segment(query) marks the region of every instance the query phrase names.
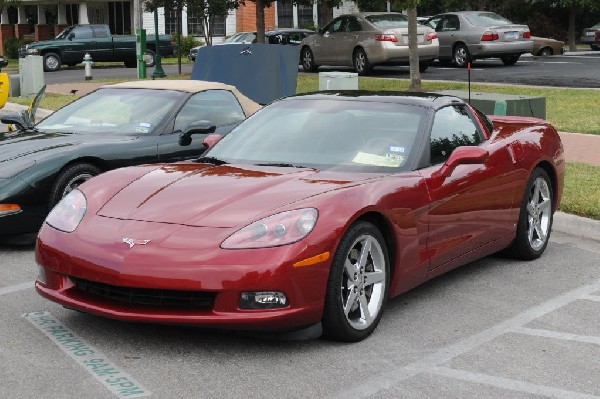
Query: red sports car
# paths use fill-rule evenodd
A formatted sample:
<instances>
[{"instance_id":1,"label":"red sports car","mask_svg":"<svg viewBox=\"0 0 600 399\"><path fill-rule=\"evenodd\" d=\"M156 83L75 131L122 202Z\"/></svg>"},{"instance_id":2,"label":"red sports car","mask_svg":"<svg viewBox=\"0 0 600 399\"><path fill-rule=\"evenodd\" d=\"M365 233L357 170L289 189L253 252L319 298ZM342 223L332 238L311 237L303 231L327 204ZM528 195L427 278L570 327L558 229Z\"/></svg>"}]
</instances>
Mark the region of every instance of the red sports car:
<instances>
[{"instance_id":1,"label":"red sports car","mask_svg":"<svg viewBox=\"0 0 600 399\"><path fill-rule=\"evenodd\" d=\"M212 327L245 330L302 330L323 333L334 340L359 341L375 330L388 299L456 267L502 250L524 260L540 257L548 244L554 213L562 196L565 155L556 130L544 120L521 117L486 117L458 98L431 94L347 92L295 96L275 102L247 119L195 161L124 168L95 177L67 195L51 212L39 234L35 253L41 271L35 287L42 296L73 309L116 319L165 323L190 323ZM210 129L199 125L198 134Z\"/></svg>"}]
</instances>

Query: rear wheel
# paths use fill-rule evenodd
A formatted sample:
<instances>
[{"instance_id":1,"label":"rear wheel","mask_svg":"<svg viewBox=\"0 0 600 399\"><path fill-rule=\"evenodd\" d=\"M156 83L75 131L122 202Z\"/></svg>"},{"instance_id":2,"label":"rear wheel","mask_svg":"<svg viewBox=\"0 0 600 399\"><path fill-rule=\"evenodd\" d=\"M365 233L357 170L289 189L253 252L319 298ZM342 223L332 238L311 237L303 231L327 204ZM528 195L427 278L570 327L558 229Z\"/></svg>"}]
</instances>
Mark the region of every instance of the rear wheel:
<instances>
[{"instance_id":1,"label":"rear wheel","mask_svg":"<svg viewBox=\"0 0 600 399\"><path fill-rule=\"evenodd\" d=\"M384 239L380 232L372 223L360 221L351 226L342 239L333 259L328 280L324 312L322 323L325 336L332 339L349 342L359 341L370 335L376 328L382 316L387 299L389 282L389 263L387 250Z\"/></svg>"},{"instance_id":2,"label":"rear wheel","mask_svg":"<svg viewBox=\"0 0 600 399\"><path fill-rule=\"evenodd\" d=\"M367 75L371 72L372 66L369 61L365 51L361 48L357 48L354 52L353 57L353 62L354 68L358 74L362 76Z\"/></svg>"},{"instance_id":3,"label":"rear wheel","mask_svg":"<svg viewBox=\"0 0 600 399\"><path fill-rule=\"evenodd\" d=\"M301 58L302 65L305 72L316 72L318 68L314 61L314 57L312 51L307 47L306 47L302 49Z\"/></svg>"},{"instance_id":4,"label":"rear wheel","mask_svg":"<svg viewBox=\"0 0 600 399\"><path fill-rule=\"evenodd\" d=\"M465 44L459 43L454 47L453 54L453 61L456 66L462 68L467 67L468 63L470 59L470 54L468 49Z\"/></svg>"},{"instance_id":5,"label":"rear wheel","mask_svg":"<svg viewBox=\"0 0 600 399\"><path fill-rule=\"evenodd\" d=\"M520 57L520 55L512 55L514 56L509 56L501 57L501 59L504 65L509 66L516 64Z\"/></svg>"},{"instance_id":6,"label":"rear wheel","mask_svg":"<svg viewBox=\"0 0 600 399\"><path fill-rule=\"evenodd\" d=\"M53 186L51 192L49 202L51 208L65 196L81 184L93 177L101 173L101 169L94 165L86 163L79 163L67 167L60 173Z\"/></svg>"},{"instance_id":7,"label":"rear wheel","mask_svg":"<svg viewBox=\"0 0 600 399\"><path fill-rule=\"evenodd\" d=\"M44 54L43 59L43 67L44 71L51 72L53 72L59 70L62 64L62 61L59 55L55 53L51 52Z\"/></svg>"},{"instance_id":8,"label":"rear wheel","mask_svg":"<svg viewBox=\"0 0 600 399\"><path fill-rule=\"evenodd\" d=\"M428 68L430 65L430 63L428 62L422 62L424 63L419 63L419 71L421 72L425 72Z\"/></svg>"},{"instance_id":9,"label":"rear wheel","mask_svg":"<svg viewBox=\"0 0 600 399\"><path fill-rule=\"evenodd\" d=\"M549 241L553 219L553 196L552 185L547 173L542 168L535 168L529 179L523 196L517 228L517 232L515 240L512 245L506 252L515 257L526 260L532 260L540 257L544 251Z\"/></svg>"},{"instance_id":10,"label":"rear wheel","mask_svg":"<svg viewBox=\"0 0 600 399\"><path fill-rule=\"evenodd\" d=\"M144 56L146 67L151 67L155 66L155 53L153 50L149 49L147 49Z\"/></svg>"}]
</instances>

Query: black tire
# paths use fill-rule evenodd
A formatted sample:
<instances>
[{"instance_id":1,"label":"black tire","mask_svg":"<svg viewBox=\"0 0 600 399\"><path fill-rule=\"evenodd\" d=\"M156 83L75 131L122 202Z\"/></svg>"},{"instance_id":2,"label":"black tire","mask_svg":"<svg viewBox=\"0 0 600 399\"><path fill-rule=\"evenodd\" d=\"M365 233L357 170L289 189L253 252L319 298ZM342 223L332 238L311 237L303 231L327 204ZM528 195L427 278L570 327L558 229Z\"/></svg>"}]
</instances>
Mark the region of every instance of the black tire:
<instances>
[{"instance_id":1,"label":"black tire","mask_svg":"<svg viewBox=\"0 0 600 399\"><path fill-rule=\"evenodd\" d=\"M600 50L600 45L598 44L590 44L591 51L592 50Z\"/></svg>"},{"instance_id":2,"label":"black tire","mask_svg":"<svg viewBox=\"0 0 600 399\"><path fill-rule=\"evenodd\" d=\"M517 228L516 237L512 245L504 252L510 256L525 260L531 260L539 258L545 250L549 240L552 227L554 198L553 197L552 185L547 173L541 168L535 168L528 180L522 200Z\"/></svg>"},{"instance_id":3,"label":"black tire","mask_svg":"<svg viewBox=\"0 0 600 399\"><path fill-rule=\"evenodd\" d=\"M316 72L318 68L319 67L315 64L314 57L312 52L309 47L305 47L302 49L301 56L301 61L303 69L306 72Z\"/></svg>"},{"instance_id":4,"label":"black tire","mask_svg":"<svg viewBox=\"0 0 600 399\"><path fill-rule=\"evenodd\" d=\"M463 43L459 43L455 45L452 56L453 54L452 60L455 66L462 68L466 68L471 58L471 56L467 46Z\"/></svg>"},{"instance_id":5,"label":"black tire","mask_svg":"<svg viewBox=\"0 0 600 399\"><path fill-rule=\"evenodd\" d=\"M49 52L44 54L43 59L43 67L44 71L48 72L52 72L60 70L62 63L62 61L60 57L57 53L51 52Z\"/></svg>"},{"instance_id":6,"label":"black tire","mask_svg":"<svg viewBox=\"0 0 600 399\"><path fill-rule=\"evenodd\" d=\"M102 172L101 169L94 165L86 163L80 163L78 164L74 164L67 167L59 174L51 190L49 201L49 204L51 208L67 194L79 185Z\"/></svg>"},{"instance_id":7,"label":"black tire","mask_svg":"<svg viewBox=\"0 0 600 399\"><path fill-rule=\"evenodd\" d=\"M538 56L544 57L553 55L553 50L549 47L545 47L541 49L540 49L538 53Z\"/></svg>"},{"instance_id":8,"label":"black tire","mask_svg":"<svg viewBox=\"0 0 600 399\"><path fill-rule=\"evenodd\" d=\"M355 342L365 339L375 330L382 316L387 299L390 278L389 273L390 268L388 253L382 234L372 223L360 221L351 226L344 235L333 258L327 286L322 323L324 336L330 339L348 342ZM363 266L360 266L361 255L365 260ZM369 312L364 312L365 307Z\"/></svg>"},{"instance_id":9,"label":"black tire","mask_svg":"<svg viewBox=\"0 0 600 399\"><path fill-rule=\"evenodd\" d=\"M154 67L155 65L155 59L156 53L151 49L147 49L145 53L145 59L146 67Z\"/></svg>"},{"instance_id":10,"label":"black tire","mask_svg":"<svg viewBox=\"0 0 600 399\"><path fill-rule=\"evenodd\" d=\"M419 70L420 72L424 72L429 68L430 64L429 62L421 62L423 63L419 63Z\"/></svg>"},{"instance_id":11,"label":"black tire","mask_svg":"<svg viewBox=\"0 0 600 399\"><path fill-rule=\"evenodd\" d=\"M353 65L355 70L359 75L363 76L367 75L371 72L373 67L369 61L365 51L361 48L356 48L353 54Z\"/></svg>"},{"instance_id":12,"label":"black tire","mask_svg":"<svg viewBox=\"0 0 600 399\"><path fill-rule=\"evenodd\" d=\"M511 55L513 56L509 56L501 57L501 61L502 61L504 65L509 66L516 64L520 57L520 55Z\"/></svg>"}]
</instances>

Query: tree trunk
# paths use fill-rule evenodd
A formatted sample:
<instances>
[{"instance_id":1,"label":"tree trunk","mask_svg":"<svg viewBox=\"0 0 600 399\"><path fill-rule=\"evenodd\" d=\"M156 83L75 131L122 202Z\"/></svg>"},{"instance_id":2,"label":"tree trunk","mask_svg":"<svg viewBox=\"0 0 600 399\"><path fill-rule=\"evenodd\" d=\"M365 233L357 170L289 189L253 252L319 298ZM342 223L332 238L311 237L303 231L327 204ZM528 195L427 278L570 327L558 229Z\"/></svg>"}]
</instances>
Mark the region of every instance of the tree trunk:
<instances>
[{"instance_id":1,"label":"tree trunk","mask_svg":"<svg viewBox=\"0 0 600 399\"><path fill-rule=\"evenodd\" d=\"M409 90L414 91L422 91L421 82L421 78L419 66L419 61L417 37L417 11L416 7L412 7L407 10L408 22L409 46L410 79L410 86Z\"/></svg>"},{"instance_id":2,"label":"tree trunk","mask_svg":"<svg viewBox=\"0 0 600 399\"><path fill-rule=\"evenodd\" d=\"M265 4L264 0L256 0L256 37L257 43L265 43L265 21L264 12Z\"/></svg>"},{"instance_id":3,"label":"tree trunk","mask_svg":"<svg viewBox=\"0 0 600 399\"><path fill-rule=\"evenodd\" d=\"M577 8L573 6L572 6L570 7L569 8L568 39L569 45L569 50L572 52L577 51L576 44L575 28Z\"/></svg>"}]
</instances>

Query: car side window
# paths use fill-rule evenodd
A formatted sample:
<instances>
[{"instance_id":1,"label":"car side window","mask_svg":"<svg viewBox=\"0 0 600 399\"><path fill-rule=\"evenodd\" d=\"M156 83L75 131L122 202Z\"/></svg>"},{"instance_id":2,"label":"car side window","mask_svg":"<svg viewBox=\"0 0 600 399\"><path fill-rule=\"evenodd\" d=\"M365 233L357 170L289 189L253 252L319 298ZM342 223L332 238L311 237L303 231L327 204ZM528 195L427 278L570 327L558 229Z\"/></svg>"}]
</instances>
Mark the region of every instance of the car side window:
<instances>
[{"instance_id":1,"label":"car side window","mask_svg":"<svg viewBox=\"0 0 600 399\"><path fill-rule=\"evenodd\" d=\"M323 33L332 33L341 31L343 28L345 20L345 18L340 18L338 19L333 21L325 28L325 32Z\"/></svg>"},{"instance_id":2,"label":"car side window","mask_svg":"<svg viewBox=\"0 0 600 399\"><path fill-rule=\"evenodd\" d=\"M108 35L105 28L102 26L92 26L93 34L95 38L104 38L108 37Z\"/></svg>"},{"instance_id":3,"label":"car side window","mask_svg":"<svg viewBox=\"0 0 600 399\"><path fill-rule=\"evenodd\" d=\"M79 39L91 39L92 37L92 29L88 26L78 26L73 30L74 38Z\"/></svg>"},{"instance_id":4,"label":"car side window","mask_svg":"<svg viewBox=\"0 0 600 399\"><path fill-rule=\"evenodd\" d=\"M442 31L455 31L460 29L460 23L458 17L455 15L447 15L442 22Z\"/></svg>"},{"instance_id":5,"label":"car side window","mask_svg":"<svg viewBox=\"0 0 600 399\"><path fill-rule=\"evenodd\" d=\"M442 108L436 112L431 132L430 143L430 164L434 165L442 163L446 161L454 149L460 146L476 146L482 142L482 137L476 125L471 118L467 110L467 106L454 105Z\"/></svg>"},{"instance_id":6,"label":"car side window","mask_svg":"<svg viewBox=\"0 0 600 399\"><path fill-rule=\"evenodd\" d=\"M182 108L175 119L174 131L182 131L189 127L191 123L202 120L208 120L217 126L242 121L245 117L244 113L236 97L230 92L226 90L208 90L193 95Z\"/></svg>"},{"instance_id":7,"label":"car side window","mask_svg":"<svg viewBox=\"0 0 600 399\"><path fill-rule=\"evenodd\" d=\"M348 17L348 22L346 27L346 31L354 32L355 31L360 31L361 29L361 25L359 21L354 17L350 17L349 19Z\"/></svg>"},{"instance_id":8,"label":"car side window","mask_svg":"<svg viewBox=\"0 0 600 399\"><path fill-rule=\"evenodd\" d=\"M437 27L438 26L440 21L443 18L441 17L433 17L435 18L431 18L426 24L426 26L428 26L436 30L436 31L438 30Z\"/></svg>"}]
</instances>

